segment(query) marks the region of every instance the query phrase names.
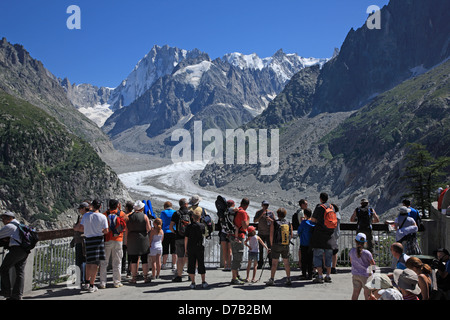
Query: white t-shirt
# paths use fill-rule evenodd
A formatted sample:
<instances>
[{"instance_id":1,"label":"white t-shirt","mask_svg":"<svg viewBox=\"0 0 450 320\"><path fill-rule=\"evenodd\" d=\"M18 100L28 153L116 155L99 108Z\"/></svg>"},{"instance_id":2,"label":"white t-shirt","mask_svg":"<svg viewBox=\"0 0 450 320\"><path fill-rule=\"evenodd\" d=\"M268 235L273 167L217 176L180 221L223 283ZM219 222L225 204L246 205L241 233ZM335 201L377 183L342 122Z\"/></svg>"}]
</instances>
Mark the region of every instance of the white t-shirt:
<instances>
[{"instance_id":1,"label":"white t-shirt","mask_svg":"<svg viewBox=\"0 0 450 320\"><path fill-rule=\"evenodd\" d=\"M108 228L108 223L107 219L105 215L99 212L92 212L92 211L84 214L82 219L80 223L84 226L84 234L86 238L96 237L103 236L103 230Z\"/></svg>"}]
</instances>

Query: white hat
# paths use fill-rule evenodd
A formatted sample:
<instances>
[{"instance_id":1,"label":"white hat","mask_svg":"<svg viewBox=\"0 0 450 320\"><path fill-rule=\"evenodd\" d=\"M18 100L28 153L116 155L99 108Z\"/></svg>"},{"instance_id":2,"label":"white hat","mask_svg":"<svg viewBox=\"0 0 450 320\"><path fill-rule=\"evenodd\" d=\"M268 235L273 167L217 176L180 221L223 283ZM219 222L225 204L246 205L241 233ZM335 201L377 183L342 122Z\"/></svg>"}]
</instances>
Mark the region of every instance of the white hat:
<instances>
[{"instance_id":1,"label":"white hat","mask_svg":"<svg viewBox=\"0 0 450 320\"><path fill-rule=\"evenodd\" d=\"M405 206L402 206L398 208L398 210L400 213L401 214L407 214L412 211L411 210L411 209Z\"/></svg>"},{"instance_id":2,"label":"white hat","mask_svg":"<svg viewBox=\"0 0 450 320\"><path fill-rule=\"evenodd\" d=\"M363 233L358 233L355 238L355 239L357 242L361 242L363 243L367 241L366 239L367 239L366 235Z\"/></svg>"},{"instance_id":3,"label":"white hat","mask_svg":"<svg viewBox=\"0 0 450 320\"><path fill-rule=\"evenodd\" d=\"M392 282L389 277L386 274L376 273L375 274L369 277L366 282L365 287L371 290L384 289L392 288L393 287Z\"/></svg>"},{"instance_id":4,"label":"white hat","mask_svg":"<svg viewBox=\"0 0 450 320\"><path fill-rule=\"evenodd\" d=\"M6 216L10 217L15 218L15 214L13 212L9 211L5 211L2 215L2 216Z\"/></svg>"},{"instance_id":5,"label":"white hat","mask_svg":"<svg viewBox=\"0 0 450 320\"><path fill-rule=\"evenodd\" d=\"M198 205L198 203L202 200L201 197L197 196L199 195L195 195L191 197L189 201L189 204L192 205Z\"/></svg>"},{"instance_id":6,"label":"white hat","mask_svg":"<svg viewBox=\"0 0 450 320\"><path fill-rule=\"evenodd\" d=\"M136 201L133 207L134 210L138 211L142 210L145 206L145 204L141 201L137 200L139 201Z\"/></svg>"}]
</instances>

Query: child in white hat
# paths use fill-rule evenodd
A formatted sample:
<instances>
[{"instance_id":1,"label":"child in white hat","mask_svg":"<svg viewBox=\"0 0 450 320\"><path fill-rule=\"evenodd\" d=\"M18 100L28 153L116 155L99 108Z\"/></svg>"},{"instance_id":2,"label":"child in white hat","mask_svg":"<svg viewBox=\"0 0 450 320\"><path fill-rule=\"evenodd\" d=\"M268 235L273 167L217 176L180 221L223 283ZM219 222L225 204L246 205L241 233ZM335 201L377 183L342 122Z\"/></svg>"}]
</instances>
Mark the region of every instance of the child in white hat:
<instances>
[{"instance_id":1,"label":"child in white hat","mask_svg":"<svg viewBox=\"0 0 450 320\"><path fill-rule=\"evenodd\" d=\"M352 267L352 279L353 289L352 300L358 300L362 288L364 291L364 296L367 301L370 295L370 290L364 286L371 275L368 271L369 267L376 264L371 253L369 250L364 249L365 244L367 240L365 233L358 233L355 239L356 248L352 248L349 253L349 255Z\"/></svg>"}]
</instances>

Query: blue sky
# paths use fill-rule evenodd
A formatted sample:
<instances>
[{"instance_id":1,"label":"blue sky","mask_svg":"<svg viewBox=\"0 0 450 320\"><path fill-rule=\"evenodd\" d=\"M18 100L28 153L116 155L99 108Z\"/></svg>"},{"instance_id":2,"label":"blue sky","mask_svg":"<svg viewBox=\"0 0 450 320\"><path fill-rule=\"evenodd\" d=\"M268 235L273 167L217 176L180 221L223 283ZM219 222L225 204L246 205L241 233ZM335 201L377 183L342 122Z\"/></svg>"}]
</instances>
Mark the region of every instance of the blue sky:
<instances>
[{"instance_id":1,"label":"blue sky","mask_svg":"<svg viewBox=\"0 0 450 320\"><path fill-rule=\"evenodd\" d=\"M0 5L0 37L6 37L9 42L23 44L33 57L43 62L44 66L59 78L68 77L72 83L89 83L99 86L116 87L132 70L136 64L155 44L162 46L166 44L189 50L196 48L209 54L212 60L230 52L255 53L262 57L272 56L280 47L287 53L297 53L301 56L323 58L330 57L335 47L340 48L350 28L360 28L367 17L366 10L371 5L382 7L387 4L388 0L232 0L225 1L211 0L60 0L1 0ZM70 16L66 11L70 5L78 5L81 10L81 30L69 30L65 23Z\"/></svg>"}]
</instances>

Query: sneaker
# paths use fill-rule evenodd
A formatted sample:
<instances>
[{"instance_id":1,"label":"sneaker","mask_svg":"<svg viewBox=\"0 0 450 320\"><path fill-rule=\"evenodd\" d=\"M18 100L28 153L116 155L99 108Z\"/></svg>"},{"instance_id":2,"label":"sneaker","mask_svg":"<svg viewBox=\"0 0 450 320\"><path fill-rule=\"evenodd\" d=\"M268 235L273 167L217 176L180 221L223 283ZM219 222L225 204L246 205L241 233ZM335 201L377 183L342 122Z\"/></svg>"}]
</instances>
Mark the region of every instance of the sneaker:
<instances>
[{"instance_id":1,"label":"sneaker","mask_svg":"<svg viewBox=\"0 0 450 320\"><path fill-rule=\"evenodd\" d=\"M324 282L323 278L318 276L314 278L312 282L315 283L320 283L320 284Z\"/></svg>"},{"instance_id":2,"label":"sneaker","mask_svg":"<svg viewBox=\"0 0 450 320\"><path fill-rule=\"evenodd\" d=\"M119 288L123 286L124 285L120 282L118 282L114 284L114 288Z\"/></svg>"},{"instance_id":3,"label":"sneaker","mask_svg":"<svg viewBox=\"0 0 450 320\"><path fill-rule=\"evenodd\" d=\"M266 283L267 286L273 286L274 284L274 279L272 278L270 278Z\"/></svg>"},{"instance_id":4,"label":"sneaker","mask_svg":"<svg viewBox=\"0 0 450 320\"><path fill-rule=\"evenodd\" d=\"M242 282L238 279L232 279L230 284L233 285L241 285L244 283Z\"/></svg>"},{"instance_id":5,"label":"sneaker","mask_svg":"<svg viewBox=\"0 0 450 320\"><path fill-rule=\"evenodd\" d=\"M92 286L90 286L88 290L89 293L93 293L98 291L98 288L94 285Z\"/></svg>"},{"instance_id":6,"label":"sneaker","mask_svg":"<svg viewBox=\"0 0 450 320\"><path fill-rule=\"evenodd\" d=\"M209 286L207 282L202 282L202 288L205 289L209 287L207 286Z\"/></svg>"},{"instance_id":7,"label":"sneaker","mask_svg":"<svg viewBox=\"0 0 450 320\"><path fill-rule=\"evenodd\" d=\"M177 276L173 278L172 281L173 282L182 282L182 277L181 276Z\"/></svg>"},{"instance_id":8,"label":"sneaker","mask_svg":"<svg viewBox=\"0 0 450 320\"><path fill-rule=\"evenodd\" d=\"M196 284L195 283L191 283L189 287L191 289L195 289L196 288Z\"/></svg>"},{"instance_id":9,"label":"sneaker","mask_svg":"<svg viewBox=\"0 0 450 320\"><path fill-rule=\"evenodd\" d=\"M337 269L333 267L331 269L331 274L337 274Z\"/></svg>"},{"instance_id":10,"label":"sneaker","mask_svg":"<svg viewBox=\"0 0 450 320\"><path fill-rule=\"evenodd\" d=\"M292 284L290 277L289 276L285 282L286 287L287 286L291 286Z\"/></svg>"},{"instance_id":11,"label":"sneaker","mask_svg":"<svg viewBox=\"0 0 450 320\"><path fill-rule=\"evenodd\" d=\"M328 275L327 275L324 280L326 283L331 283L332 281L330 276Z\"/></svg>"},{"instance_id":12,"label":"sneaker","mask_svg":"<svg viewBox=\"0 0 450 320\"><path fill-rule=\"evenodd\" d=\"M106 284L102 283L101 282L98 286L98 289L105 289L106 288Z\"/></svg>"}]
</instances>

